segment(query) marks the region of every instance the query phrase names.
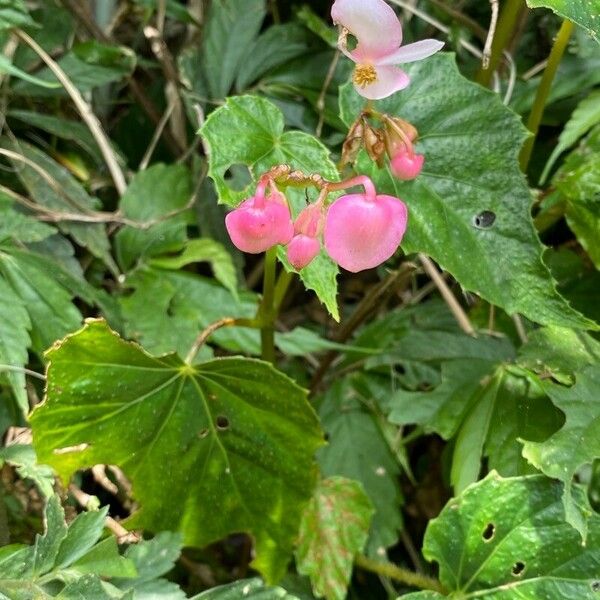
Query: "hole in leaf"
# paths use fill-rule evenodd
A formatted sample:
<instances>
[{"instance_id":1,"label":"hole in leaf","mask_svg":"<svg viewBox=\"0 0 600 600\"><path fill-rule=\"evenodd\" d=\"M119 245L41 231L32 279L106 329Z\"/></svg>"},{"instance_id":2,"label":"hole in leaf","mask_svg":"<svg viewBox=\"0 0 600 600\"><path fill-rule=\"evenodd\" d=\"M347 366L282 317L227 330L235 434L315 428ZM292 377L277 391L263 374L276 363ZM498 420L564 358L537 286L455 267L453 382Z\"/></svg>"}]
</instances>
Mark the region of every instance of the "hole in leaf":
<instances>
[{"instance_id":1,"label":"hole in leaf","mask_svg":"<svg viewBox=\"0 0 600 600\"><path fill-rule=\"evenodd\" d=\"M218 430L223 431L227 430L229 428L230 424L229 420L226 416L222 415L220 415L216 417L216 426Z\"/></svg>"},{"instance_id":2,"label":"hole in leaf","mask_svg":"<svg viewBox=\"0 0 600 600\"><path fill-rule=\"evenodd\" d=\"M494 538L495 532L495 525L492 523L488 523L482 534L483 539L485 542L489 542Z\"/></svg>"},{"instance_id":3,"label":"hole in leaf","mask_svg":"<svg viewBox=\"0 0 600 600\"><path fill-rule=\"evenodd\" d=\"M200 439L203 439L208 436L209 432L209 429L205 428L201 430L197 434Z\"/></svg>"},{"instance_id":4,"label":"hole in leaf","mask_svg":"<svg viewBox=\"0 0 600 600\"><path fill-rule=\"evenodd\" d=\"M242 191L251 183L252 179L249 169L245 164L232 164L224 174L224 179L226 180L228 187L235 191Z\"/></svg>"},{"instance_id":5,"label":"hole in leaf","mask_svg":"<svg viewBox=\"0 0 600 600\"><path fill-rule=\"evenodd\" d=\"M325 432L324 435L324 439L325 441L329 441L330 439L330 434L327 432Z\"/></svg>"},{"instance_id":6,"label":"hole in leaf","mask_svg":"<svg viewBox=\"0 0 600 600\"><path fill-rule=\"evenodd\" d=\"M485 210L478 214L473 217L473 226L482 229L486 229L491 227L494 223L496 219L496 215L493 211Z\"/></svg>"},{"instance_id":7,"label":"hole in leaf","mask_svg":"<svg viewBox=\"0 0 600 600\"><path fill-rule=\"evenodd\" d=\"M600 591L600 581L593 581L591 585L591 588L593 592L599 593Z\"/></svg>"},{"instance_id":8,"label":"hole in leaf","mask_svg":"<svg viewBox=\"0 0 600 600\"><path fill-rule=\"evenodd\" d=\"M513 576L518 577L522 575L525 569L525 565L522 561L517 561L513 566L511 571Z\"/></svg>"}]
</instances>

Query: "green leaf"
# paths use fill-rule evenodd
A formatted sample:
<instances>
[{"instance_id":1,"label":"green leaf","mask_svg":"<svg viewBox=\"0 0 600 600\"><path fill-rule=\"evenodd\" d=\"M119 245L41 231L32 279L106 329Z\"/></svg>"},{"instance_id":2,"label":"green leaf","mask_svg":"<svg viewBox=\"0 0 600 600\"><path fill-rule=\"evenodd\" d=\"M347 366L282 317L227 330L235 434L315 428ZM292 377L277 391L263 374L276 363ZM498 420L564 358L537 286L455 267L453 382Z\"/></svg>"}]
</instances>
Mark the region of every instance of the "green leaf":
<instances>
[{"instance_id":1,"label":"green leaf","mask_svg":"<svg viewBox=\"0 0 600 600\"><path fill-rule=\"evenodd\" d=\"M560 412L552 405L535 375L524 370L511 367L501 367L489 378L483 381L481 386L468 401L469 409L457 434L452 461L451 480L457 493L478 479L481 469L481 461L484 456L488 457L488 468L497 470L505 476L529 474L534 470L522 459L522 440L542 441L559 428L564 421Z\"/></svg>"},{"instance_id":2,"label":"green leaf","mask_svg":"<svg viewBox=\"0 0 600 600\"><path fill-rule=\"evenodd\" d=\"M53 495L48 501L46 508L44 521L45 531L43 535L37 535L33 546L32 553L31 562L28 566L31 571L32 576L36 577L44 574L51 570L55 563L61 545L67 534L67 527L64 520L64 513L58 497Z\"/></svg>"},{"instance_id":3,"label":"green leaf","mask_svg":"<svg viewBox=\"0 0 600 600\"><path fill-rule=\"evenodd\" d=\"M88 321L83 329L49 350L47 399L30 416L35 446L40 460L53 466L65 481L78 469L101 463L119 465L132 482L134 496L141 507L129 523L134 527L182 532L185 545L203 546L235 532L249 532L256 541L256 557L253 564L271 582L283 575L300 522L301 513L315 486L316 471L313 456L322 439L317 419L306 399L306 392L264 362L235 358L219 359L192 367L182 362L175 354L153 359L135 344L124 342L101 321ZM163 495L165 477L169 477L169 496Z\"/></svg>"},{"instance_id":4,"label":"green leaf","mask_svg":"<svg viewBox=\"0 0 600 600\"><path fill-rule=\"evenodd\" d=\"M167 532L161 532L152 539L142 541L129 547L124 555L135 564L138 572L136 583L149 581L165 574L172 570L181 553L182 542L182 538L179 533Z\"/></svg>"},{"instance_id":5,"label":"green leaf","mask_svg":"<svg viewBox=\"0 0 600 600\"><path fill-rule=\"evenodd\" d=\"M540 180L541 185L546 180L547 176L558 157L566 150L571 147L585 134L594 126L600 123L600 91L593 91L578 104L571 117L565 125L563 130L560 135L558 143L547 162Z\"/></svg>"},{"instance_id":6,"label":"green leaf","mask_svg":"<svg viewBox=\"0 0 600 600\"><path fill-rule=\"evenodd\" d=\"M237 291L237 284L236 269L231 256L222 244L209 238L189 240L180 254L173 256L160 256L150 260L149 264L155 267L172 270L178 270L189 264L199 262L210 262L216 279L236 297Z\"/></svg>"},{"instance_id":7,"label":"green leaf","mask_svg":"<svg viewBox=\"0 0 600 600\"><path fill-rule=\"evenodd\" d=\"M565 384L570 384L574 382L574 374L588 365L597 364L600 360L600 342L585 332L571 330L562 328L547 327L535 330L529 334L528 342L519 349L519 364L540 374L551 375L553 379Z\"/></svg>"},{"instance_id":8,"label":"green leaf","mask_svg":"<svg viewBox=\"0 0 600 600\"><path fill-rule=\"evenodd\" d=\"M206 278L185 272L175 272L152 268L137 269L126 279L126 286L134 292L120 299L127 336L137 340L151 352L159 354L176 351L183 356L187 354L199 332L222 318L251 318L255 315L258 302L256 295L250 292L240 292L237 298L221 286ZM241 327L227 327L216 331L209 341L232 351L253 354L260 354L259 331ZM210 358L206 345L202 351L204 358Z\"/></svg>"},{"instance_id":9,"label":"green leaf","mask_svg":"<svg viewBox=\"0 0 600 600\"><path fill-rule=\"evenodd\" d=\"M47 348L56 340L77 328L81 322L81 314L71 301L73 294L67 285L70 275L57 263L34 253L8 246L0 246L0 274L20 300L11 306L14 315L18 305L22 303L26 307L31 325L31 343L36 352L41 352ZM12 361L19 360L16 356L24 356L23 351L15 347ZM25 345L25 339L21 332L21 343ZM20 327L26 327L24 319ZM81 289L76 295L82 295ZM83 282L84 289L87 284Z\"/></svg>"},{"instance_id":10,"label":"green leaf","mask_svg":"<svg viewBox=\"0 0 600 600\"><path fill-rule=\"evenodd\" d=\"M37 23L30 17L24 0L0 0L0 31L1 31L13 28L20 28L37 26Z\"/></svg>"},{"instance_id":11,"label":"green leaf","mask_svg":"<svg viewBox=\"0 0 600 600\"><path fill-rule=\"evenodd\" d=\"M22 80L32 85L50 89L56 89L60 87L60 84L53 82L44 80L33 76L13 65L11 61L5 55L0 55L0 73L5 73Z\"/></svg>"},{"instance_id":12,"label":"green leaf","mask_svg":"<svg viewBox=\"0 0 600 600\"><path fill-rule=\"evenodd\" d=\"M294 22L271 26L259 36L247 53L240 67L236 80L236 90L241 91L247 88L250 84L272 69L290 60L306 53L309 48L309 35L305 28Z\"/></svg>"},{"instance_id":13,"label":"green leaf","mask_svg":"<svg viewBox=\"0 0 600 600\"><path fill-rule=\"evenodd\" d=\"M120 556L115 538L111 537L96 545L103 531L108 508L93 512L83 513L77 516L68 528L65 523L63 510L57 495L49 497L45 510L43 535L38 535L33 546L25 547L5 547L0 562L0 594L6 594L10 600L25 600L55 598L72 598L76 600L90 600L94 598L132 598L121 593L105 596L100 594L99 590L107 591L98 578L115 572L123 576L135 577L136 571L132 562ZM57 595L58 587L51 582L66 582L66 587Z\"/></svg>"},{"instance_id":14,"label":"green leaf","mask_svg":"<svg viewBox=\"0 0 600 600\"><path fill-rule=\"evenodd\" d=\"M573 21L585 29L596 41L600 43L600 24L598 21L598 15L600 15L600 0L527 0L527 3L530 8L538 8L542 7L550 9L562 17Z\"/></svg>"},{"instance_id":15,"label":"green leaf","mask_svg":"<svg viewBox=\"0 0 600 600\"><path fill-rule=\"evenodd\" d=\"M5 372L18 405L24 415L29 412L29 404L25 388L25 373L19 369L23 369L28 361L28 354L27 350L30 344L29 331L31 327L31 322L24 303L7 282L0 277L0 320L3 324L0 328L0 372ZM0 264L2 261L2 253L0 249ZM10 370L5 371L6 365Z\"/></svg>"},{"instance_id":16,"label":"green leaf","mask_svg":"<svg viewBox=\"0 0 600 600\"><path fill-rule=\"evenodd\" d=\"M390 398L389 404L390 412L388 417L391 422L397 424L417 424L424 427L425 432L436 432L445 439L450 439L456 432L462 422L472 403L474 396L482 386L482 382L494 370L494 363L488 360L469 359L449 361L444 363L441 370L441 383L431 391L415 391L399 390Z\"/></svg>"},{"instance_id":17,"label":"green leaf","mask_svg":"<svg viewBox=\"0 0 600 600\"><path fill-rule=\"evenodd\" d=\"M375 509L367 549L369 555L378 556L397 541L402 522L400 507L402 499L398 483L399 468L396 460L385 440L373 415L366 411L358 393L353 387L351 379L345 378L334 383L325 396L320 407L319 413L323 427L328 434L328 445L319 451L318 457L322 472L324 477L341 476L360 482Z\"/></svg>"},{"instance_id":18,"label":"green leaf","mask_svg":"<svg viewBox=\"0 0 600 600\"><path fill-rule=\"evenodd\" d=\"M318 172L325 178L338 179L337 171L325 146L313 136L297 131L284 131L284 120L281 111L269 101L256 96L247 95L227 98L225 105L212 112L200 131L210 148L209 174L215 183L220 201L233 207L251 194L254 184L250 183L242 190L233 190L226 180L226 172L233 165L247 165L254 181L271 167L280 164L286 164L309 173Z\"/></svg>"},{"instance_id":19,"label":"green leaf","mask_svg":"<svg viewBox=\"0 0 600 600\"><path fill-rule=\"evenodd\" d=\"M118 597L121 600L133 600L133 596L129 594L116 596L108 592L106 587L98 577L94 575L88 575L68 584L56 597L59 600L113 600Z\"/></svg>"},{"instance_id":20,"label":"green leaf","mask_svg":"<svg viewBox=\"0 0 600 600\"><path fill-rule=\"evenodd\" d=\"M162 253L180 250L187 240L186 227L188 220L186 208L190 202L192 194L192 187L190 173L184 165L178 164L167 165L155 164L134 176L120 202L120 208L124 216L142 224L157 220L156 224L146 228L123 227L115 237L117 259L124 269L131 269L137 262Z\"/></svg>"},{"instance_id":21,"label":"green leaf","mask_svg":"<svg viewBox=\"0 0 600 600\"><path fill-rule=\"evenodd\" d=\"M281 588L269 588L259 579L247 579L227 585L217 587L193 597L191 600L238 600L242 598L250 600L298 600L296 597L289 594Z\"/></svg>"},{"instance_id":22,"label":"green leaf","mask_svg":"<svg viewBox=\"0 0 600 600\"><path fill-rule=\"evenodd\" d=\"M56 568L68 567L87 554L98 541L103 533L106 517L108 513L108 506L100 510L84 512L80 514L74 519L70 525L66 536L62 542L55 563Z\"/></svg>"},{"instance_id":23,"label":"green leaf","mask_svg":"<svg viewBox=\"0 0 600 600\"><path fill-rule=\"evenodd\" d=\"M41 241L55 234L57 230L44 223L26 215L11 209L10 207L0 204L0 242L11 240L28 243Z\"/></svg>"},{"instance_id":24,"label":"green leaf","mask_svg":"<svg viewBox=\"0 0 600 600\"><path fill-rule=\"evenodd\" d=\"M62 56L57 62L69 78L82 93L90 92L94 89L123 79L131 75L136 65L136 55L131 49L121 46L106 45L93 40L74 44L71 50ZM12 89L18 96L53 97L67 96L67 93L62 86L43 87L22 81L15 84ZM44 67L36 73L36 79L54 84L57 78L48 67Z\"/></svg>"},{"instance_id":25,"label":"green leaf","mask_svg":"<svg viewBox=\"0 0 600 600\"><path fill-rule=\"evenodd\" d=\"M388 168L379 169L363 153L359 170L371 175L381 193L389 193L405 200L409 210L409 224L402 246L406 252L423 252L431 256L465 288L512 313L520 313L539 323L593 329L600 327L572 309L556 291L554 281L542 261L542 246L534 230L530 214L531 196L518 165L517 156L526 132L516 115L504 106L498 96L463 78L460 74L451 55L439 54L426 60L406 66L412 82L406 90L376 103L377 110L402 117L412 122L419 130L421 140L418 149L427 156L423 174L413 182L401 182L392 176ZM341 107L344 120L349 125L365 104L350 84L341 90ZM494 213L495 219L490 228L478 226L478 218L485 210Z\"/></svg>"},{"instance_id":26,"label":"green leaf","mask_svg":"<svg viewBox=\"0 0 600 600\"><path fill-rule=\"evenodd\" d=\"M486 479L466 489L460 497L451 500L436 519L430 521L425 536L423 552L427 560L438 562L440 581L453 597L464 599L509 600L517 598L525 600L537 600L541 598L576 598L580 600L593 600L597 598L598 562L600 558L600 516L590 518L590 536L587 546L582 546L578 533L565 522L560 483L538 476L503 479L492 472ZM438 598L436 595L410 594L405 598Z\"/></svg>"},{"instance_id":27,"label":"green leaf","mask_svg":"<svg viewBox=\"0 0 600 600\"><path fill-rule=\"evenodd\" d=\"M89 215L97 209L98 201L90 196L68 171L45 153L34 146L20 140L14 142L3 140L2 146L23 156L28 162L37 164L38 170L22 160L10 159L22 183L36 202L44 207L53 211ZM80 245L88 248L93 255L104 261L107 266L115 272L116 268L110 252L110 246L104 225L78 222L61 221L58 225L61 231L71 236ZM41 176L39 169L46 173L46 177Z\"/></svg>"},{"instance_id":28,"label":"green leaf","mask_svg":"<svg viewBox=\"0 0 600 600\"><path fill-rule=\"evenodd\" d=\"M112 584L123 590L134 589L136 600L184 600L188 597L177 585L160 577L172 570L181 553L182 538L180 534L171 532L161 532L150 540L145 540L129 546L125 553L125 557L134 563L137 570L137 577L133 579L112 580Z\"/></svg>"},{"instance_id":29,"label":"green leaf","mask_svg":"<svg viewBox=\"0 0 600 600\"><path fill-rule=\"evenodd\" d=\"M227 171L236 165L246 165L254 182L270 168L280 164L287 164L308 174L317 172L327 179L338 180L338 174L326 147L314 137L303 132L293 131L284 132L284 120L281 111L270 102L262 98L247 95L227 99L226 104L211 113L200 132L210 149L209 175L213 179L220 201L233 206L252 194L254 184L250 183L242 191L233 189L226 178ZM299 274L306 287L313 290L335 319L339 320L336 277L338 272L337 267L323 251L308 267L302 270ZM297 212L305 202L303 196L294 190L288 190L287 195ZM283 259L284 253L280 252L279 258Z\"/></svg>"},{"instance_id":30,"label":"green leaf","mask_svg":"<svg viewBox=\"0 0 600 600\"><path fill-rule=\"evenodd\" d=\"M15 444L0 449L0 461L5 461L15 467L20 477L32 480L37 486L44 497L48 498L53 495L54 478L54 474L51 468L46 465L41 465L37 463L37 458L31 445L19 444Z\"/></svg>"},{"instance_id":31,"label":"green leaf","mask_svg":"<svg viewBox=\"0 0 600 600\"><path fill-rule=\"evenodd\" d=\"M120 555L116 539L115 537L111 536L106 538L94 546L73 564L71 568L83 574L93 574L104 577L127 577L132 578L136 576L137 572L134 563L130 560Z\"/></svg>"},{"instance_id":32,"label":"green leaf","mask_svg":"<svg viewBox=\"0 0 600 600\"><path fill-rule=\"evenodd\" d=\"M374 510L371 502L359 482L339 477L332 477L321 481L303 515L297 547L295 552L298 572L310 576L315 594L324 597L328 600L344 600L351 578L355 556L362 551L367 541L370 523Z\"/></svg>"},{"instance_id":33,"label":"green leaf","mask_svg":"<svg viewBox=\"0 0 600 600\"><path fill-rule=\"evenodd\" d=\"M98 165L104 165L104 160L95 140L91 134L87 126L80 122L62 118L51 115L25 110L14 109L7 112L7 116L23 122L66 140L72 141L91 156L95 160ZM127 163L113 144L113 146L117 159L123 166Z\"/></svg>"},{"instance_id":34,"label":"green leaf","mask_svg":"<svg viewBox=\"0 0 600 600\"><path fill-rule=\"evenodd\" d=\"M525 442L522 454L537 468L549 476L564 481L564 500L567 521L580 532L584 541L587 535L587 519L589 512L577 505L576 501L573 497L573 478L580 467L591 462L600 455L600 409L597 400L600 393L600 369L597 365L587 367L577 374L575 384L570 388L544 381L544 388L554 404L565 414L566 419L563 427L547 439L537 442Z\"/></svg>"},{"instance_id":35,"label":"green leaf","mask_svg":"<svg viewBox=\"0 0 600 600\"><path fill-rule=\"evenodd\" d=\"M247 59L252 44L258 34L266 14L266 5L265 0L219 0L211 3L203 33L202 50L202 62L203 72L211 99L220 99L225 97L230 90L240 70L240 66Z\"/></svg>"}]
</instances>

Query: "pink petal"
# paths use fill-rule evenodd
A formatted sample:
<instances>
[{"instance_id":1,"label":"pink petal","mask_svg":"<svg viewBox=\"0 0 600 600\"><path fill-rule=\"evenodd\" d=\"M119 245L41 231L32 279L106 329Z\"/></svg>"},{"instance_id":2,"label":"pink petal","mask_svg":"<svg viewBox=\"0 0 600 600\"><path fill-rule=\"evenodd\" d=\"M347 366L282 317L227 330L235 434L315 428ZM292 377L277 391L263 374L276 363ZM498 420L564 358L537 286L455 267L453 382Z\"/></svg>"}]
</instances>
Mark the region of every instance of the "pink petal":
<instances>
[{"instance_id":1,"label":"pink petal","mask_svg":"<svg viewBox=\"0 0 600 600\"><path fill-rule=\"evenodd\" d=\"M254 197L245 201L237 208L226 215L225 220L226 228L234 245L243 252L252 253L261 253L278 244L287 244L293 236L293 226L290 216L289 208L285 205L281 204L278 198L271 196L262 205L257 206Z\"/></svg>"},{"instance_id":2,"label":"pink petal","mask_svg":"<svg viewBox=\"0 0 600 600\"><path fill-rule=\"evenodd\" d=\"M373 199L368 199L365 194L344 195L329 208L324 235L326 250L334 261L347 270L355 272L376 267L392 256L398 247L404 234L407 223L407 209L405 204L397 198L380 194Z\"/></svg>"},{"instance_id":3,"label":"pink petal","mask_svg":"<svg viewBox=\"0 0 600 600\"><path fill-rule=\"evenodd\" d=\"M429 57L442 49L445 43L432 39L425 39L399 48L376 61L376 65L394 65L413 62Z\"/></svg>"},{"instance_id":4,"label":"pink petal","mask_svg":"<svg viewBox=\"0 0 600 600\"><path fill-rule=\"evenodd\" d=\"M397 16L392 8L382 0L335 0L331 10L331 15L334 22L341 25L350 31L357 38L359 51L357 57L364 59L368 57L373 59L391 52L400 46L402 39L402 28Z\"/></svg>"},{"instance_id":5,"label":"pink petal","mask_svg":"<svg viewBox=\"0 0 600 600\"><path fill-rule=\"evenodd\" d=\"M362 96L368 99L376 100L388 97L392 94L407 87L410 82L408 75L402 70L396 67L390 66L376 66L376 72L377 78L373 83L363 86L354 85L357 92Z\"/></svg>"}]
</instances>

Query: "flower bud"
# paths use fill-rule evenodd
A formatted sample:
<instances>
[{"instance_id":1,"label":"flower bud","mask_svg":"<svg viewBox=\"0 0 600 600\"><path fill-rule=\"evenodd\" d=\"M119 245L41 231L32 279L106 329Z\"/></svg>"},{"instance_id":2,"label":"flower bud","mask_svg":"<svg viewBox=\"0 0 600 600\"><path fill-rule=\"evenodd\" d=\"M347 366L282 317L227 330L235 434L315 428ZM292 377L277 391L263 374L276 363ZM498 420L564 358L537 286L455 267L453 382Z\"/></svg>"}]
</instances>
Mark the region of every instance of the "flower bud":
<instances>
[{"instance_id":1,"label":"flower bud","mask_svg":"<svg viewBox=\"0 0 600 600\"><path fill-rule=\"evenodd\" d=\"M303 269L305 267L319 254L321 245L318 239L302 234L296 234L287 246L287 257L291 265L297 270Z\"/></svg>"},{"instance_id":2,"label":"flower bud","mask_svg":"<svg viewBox=\"0 0 600 600\"><path fill-rule=\"evenodd\" d=\"M421 173L424 162L424 155L409 152L405 150L398 152L391 158L390 165L390 169L393 175L399 179L405 181L414 179Z\"/></svg>"},{"instance_id":3,"label":"flower bud","mask_svg":"<svg viewBox=\"0 0 600 600\"><path fill-rule=\"evenodd\" d=\"M289 208L285 196L270 182L271 191L269 195L265 198L265 184L259 184L255 195L241 203L236 209L226 215L225 222L227 230L234 245L243 252L257 254L265 251L278 244L287 244L293 236L294 231Z\"/></svg>"}]
</instances>

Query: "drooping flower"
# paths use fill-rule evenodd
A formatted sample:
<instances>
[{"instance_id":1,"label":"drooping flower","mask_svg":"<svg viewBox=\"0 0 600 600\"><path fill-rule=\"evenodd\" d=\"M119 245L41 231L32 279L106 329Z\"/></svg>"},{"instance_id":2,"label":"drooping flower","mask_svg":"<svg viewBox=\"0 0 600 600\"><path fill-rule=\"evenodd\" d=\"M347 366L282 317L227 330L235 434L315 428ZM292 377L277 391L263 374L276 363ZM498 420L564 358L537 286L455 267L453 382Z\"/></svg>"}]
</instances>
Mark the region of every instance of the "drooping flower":
<instances>
[{"instance_id":1,"label":"drooping flower","mask_svg":"<svg viewBox=\"0 0 600 600\"><path fill-rule=\"evenodd\" d=\"M390 159L390 169L393 175L399 179L407 181L414 179L421 173L425 159L424 155L405 150L400 150Z\"/></svg>"},{"instance_id":2,"label":"drooping flower","mask_svg":"<svg viewBox=\"0 0 600 600\"><path fill-rule=\"evenodd\" d=\"M289 208L285 197L270 181L270 193L266 195L266 182L261 182L257 187L255 195L241 203L238 207L226 215L225 222L227 230L234 245L243 252L258 254L265 251L278 244L287 244L293 236L294 230Z\"/></svg>"},{"instance_id":3,"label":"drooping flower","mask_svg":"<svg viewBox=\"0 0 600 600\"><path fill-rule=\"evenodd\" d=\"M348 271L357 272L378 266L392 256L398 247L406 230L408 214L407 207L400 199L386 195L377 195L371 182L365 183L365 193L342 196L330 206L327 214L324 233L325 246L328 253L335 262Z\"/></svg>"},{"instance_id":4,"label":"drooping flower","mask_svg":"<svg viewBox=\"0 0 600 600\"><path fill-rule=\"evenodd\" d=\"M323 200L322 199L306 207L298 216L294 224L294 230L295 234L287 247L287 256L290 263L295 269L299 270L309 265L320 252L321 245L319 238L323 230L324 216Z\"/></svg>"},{"instance_id":5,"label":"drooping flower","mask_svg":"<svg viewBox=\"0 0 600 600\"><path fill-rule=\"evenodd\" d=\"M443 47L444 43L433 39L427 39L401 47L402 39L402 31L401 24L394 10L383 0L335 0L331 10L332 20L356 37L357 45L355 49L348 50L342 38L339 49L356 64L353 77L353 81L356 91L365 98L374 100L384 98L408 86L410 80L407 74L395 65L421 60L428 57L439 51Z\"/></svg>"}]
</instances>

